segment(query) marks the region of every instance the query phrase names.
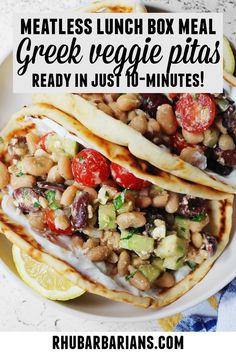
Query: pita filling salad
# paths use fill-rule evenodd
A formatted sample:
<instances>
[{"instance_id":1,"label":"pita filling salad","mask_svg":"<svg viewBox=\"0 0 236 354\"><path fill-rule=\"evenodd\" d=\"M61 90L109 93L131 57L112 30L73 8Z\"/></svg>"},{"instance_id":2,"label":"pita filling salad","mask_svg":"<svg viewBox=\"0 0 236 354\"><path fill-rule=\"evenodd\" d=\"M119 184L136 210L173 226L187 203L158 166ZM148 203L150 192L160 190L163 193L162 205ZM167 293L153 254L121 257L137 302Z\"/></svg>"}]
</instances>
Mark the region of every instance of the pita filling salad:
<instances>
[{"instance_id":1,"label":"pita filling salad","mask_svg":"<svg viewBox=\"0 0 236 354\"><path fill-rule=\"evenodd\" d=\"M161 94L81 94L82 97L96 105L98 109L130 126L142 134L155 144L166 149L175 154L179 155L181 159L203 170L208 170L222 176L226 176L230 175L236 165L236 117L235 102L230 98L224 94L171 94L167 95Z\"/></svg>"},{"instance_id":2,"label":"pita filling salad","mask_svg":"<svg viewBox=\"0 0 236 354\"><path fill-rule=\"evenodd\" d=\"M217 238L207 231L210 213L208 200L187 195L170 192L139 178L120 165L110 162L100 152L83 145L71 133L61 134L61 129L65 129L55 124L55 130L44 124L44 120L26 116L25 119L31 121L35 128L26 134L15 131L5 146L0 178L3 196L2 201L2 210L29 229L36 240L44 249L72 264L76 268L111 289L122 289L136 295L146 294L155 298L164 289L172 287L216 252L218 245ZM143 95L100 95L98 104L112 110L117 117L125 121L159 144L164 144L176 150L180 146L175 142L181 140L181 154L194 150L196 155L206 157L210 153L216 164L224 171L232 168L233 158L228 159L229 153L236 157L232 129L226 123L232 104L227 98L204 95L199 95L195 98L191 95L176 96L172 102L160 95L147 96ZM158 117L167 110L171 110L174 124L163 125ZM193 115L197 110L206 123L203 131L195 120L191 121L185 118ZM191 110L183 108L186 101L191 102ZM226 138L231 143L226 145ZM60 255L56 250L60 248ZM219 129L228 130L223 132Z\"/></svg>"}]
</instances>

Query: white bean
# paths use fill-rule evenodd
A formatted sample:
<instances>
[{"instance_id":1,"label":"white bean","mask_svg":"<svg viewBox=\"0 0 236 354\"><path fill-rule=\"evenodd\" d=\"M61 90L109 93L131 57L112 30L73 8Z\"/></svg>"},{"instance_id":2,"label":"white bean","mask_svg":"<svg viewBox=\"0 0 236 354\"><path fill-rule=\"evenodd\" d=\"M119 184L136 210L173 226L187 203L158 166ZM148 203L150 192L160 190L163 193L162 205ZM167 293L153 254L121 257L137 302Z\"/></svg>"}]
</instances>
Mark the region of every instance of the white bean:
<instances>
[{"instance_id":1,"label":"white bean","mask_svg":"<svg viewBox=\"0 0 236 354\"><path fill-rule=\"evenodd\" d=\"M172 273L166 272L164 274L155 281L155 283L158 287L165 288L169 288L174 286L175 284L175 279Z\"/></svg>"},{"instance_id":2,"label":"white bean","mask_svg":"<svg viewBox=\"0 0 236 354\"><path fill-rule=\"evenodd\" d=\"M225 151L226 150L234 150L235 148L234 140L233 139L230 135L226 134L222 134L219 139L218 144L220 149Z\"/></svg>"},{"instance_id":3,"label":"white bean","mask_svg":"<svg viewBox=\"0 0 236 354\"><path fill-rule=\"evenodd\" d=\"M58 169L59 173L64 179L69 180L73 179L73 177L71 165L71 161L69 157L67 156L61 155L58 160Z\"/></svg>"},{"instance_id":4,"label":"white bean","mask_svg":"<svg viewBox=\"0 0 236 354\"><path fill-rule=\"evenodd\" d=\"M53 165L53 161L50 159L46 157L40 156L42 157L35 157L27 156L22 159L22 169L24 173L26 173L30 174L34 176L41 176L47 174Z\"/></svg>"},{"instance_id":5,"label":"white bean","mask_svg":"<svg viewBox=\"0 0 236 354\"><path fill-rule=\"evenodd\" d=\"M202 245L203 239L201 233L197 232L193 232L195 233L192 233L191 239L192 243L195 247L199 249Z\"/></svg>"},{"instance_id":6,"label":"white bean","mask_svg":"<svg viewBox=\"0 0 236 354\"><path fill-rule=\"evenodd\" d=\"M176 131L178 127L177 121L173 110L171 105L167 104L163 104L158 107L156 115L156 118L161 127L161 130L168 135L173 135Z\"/></svg>"},{"instance_id":7,"label":"white bean","mask_svg":"<svg viewBox=\"0 0 236 354\"><path fill-rule=\"evenodd\" d=\"M33 155L35 152L37 148L37 145L40 139L40 137L32 132L31 132L26 135L26 140L30 154Z\"/></svg>"},{"instance_id":8,"label":"white bean","mask_svg":"<svg viewBox=\"0 0 236 354\"><path fill-rule=\"evenodd\" d=\"M193 144L197 144L203 141L204 139L204 134L202 133L191 133L186 130L182 129L182 133L184 138L188 143Z\"/></svg>"},{"instance_id":9,"label":"white bean","mask_svg":"<svg viewBox=\"0 0 236 354\"><path fill-rule=\"evenodd\" d=\"M126 111L124 112L130 111L139 107L140 105L140 99L138 95L136 94L124 94L119 96L116 102L117 102L118 108L122 111Z\"/></svg>"},{"instance_id":10,"label":"white bean","mask_svg":"<svg viewBox=\"0 0 236 354\"><path fill-rule=\"evenodd\" d=\"M63 193L61 199L61 204L65 206L70 206L72 204L78 190L74 185L70 185L72 186L67 187L65 191Z\"/></svg>"},{"instance_id":11,"label":"white bean","mask_svg":"<svg viewBox=\"0 0 236 354\"><path fill-rule=\"evenodd\" d=\"M23 187L32 187L36 182L36 178L34 176L28 175L23 175L18 177L14 175L11 175L10 182L11 185L13 189L15 189Z\"/></svg>"},{"instance_id":12,"label":"white bean","mask_svg":"<svg viewBox=\"0 0 236 354\"><path fill-rule=\"evenodd\" d=\"M165 207L166 212L171 213L171 214L176 212L178 210L179 204L179 197L177 193L171 192L169 194L168 201Z\"/></svg>"},{"instance_id":13,"label":"white bean","mask_svg":"<svg viewBox=\"0 0 236 354\"><path fill-rule=\"evenodd\" d=\"M0 189L4 188L9 182L10 178L10 175L6 166L1 160L0 162Z\"/></svg>"},{"instance_id":14,"label":"white bean","mask_svg":"<svg viewBox=\"0 0 236 354\"><path fill-rule=\"evenodd\" d=\"M48 173L47 180L49 182L58 183L62 183L63 181L63 179L61 175L59 174L58 167L56 164L55 166L54 166L50 169Z\"/></svg>"},{"instance_id":15,"label":"white bean","mask_svg":"<svg viewBox=\"0 0 236 354\"><path fill-rule=\"evenodd\" d=\"M144 215L140 212L128 212L126 213L120 214L117 218L117 222L118 226L122 229L126 229L130 227L132 227L136 228L141 227L146 224L146 219Z\"/></svg>"}]
</instances>

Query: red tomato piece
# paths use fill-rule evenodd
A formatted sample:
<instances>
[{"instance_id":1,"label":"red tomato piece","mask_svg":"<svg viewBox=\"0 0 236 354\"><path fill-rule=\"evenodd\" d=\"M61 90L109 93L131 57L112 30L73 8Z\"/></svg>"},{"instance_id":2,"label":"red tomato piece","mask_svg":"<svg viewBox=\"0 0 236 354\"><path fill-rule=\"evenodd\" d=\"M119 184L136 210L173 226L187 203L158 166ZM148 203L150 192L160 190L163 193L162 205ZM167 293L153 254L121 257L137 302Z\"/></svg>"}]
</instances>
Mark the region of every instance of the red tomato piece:
<instances>
[{"instance_id":1,"label":"red tomato piece","mask_svg":"<svg viewBox=\"0 0 236 354\"><path fill-rule=\"evenodd\" d=\"M48 153L49 151L47 149L47 138L49 135L53 135L55 133L53 132L49 132L45 134L40 138L40 139L38 144L40 148L44 150L44 151Z\"/></svg>"},{"instance_id":2,"label":"red tomato piece","mask_svg":"<svg viewBox=\"0 0 236 354\"><path fill-rule=\"evenodd\" d=\"M179 94L177 93L169 93L167 94L170 99L176 98Z\"/></svg>"},{"instance_id":3,"label":"red tomato piece","mask_svg":"<svg viewBox=\"0 0 236 354\"><path fill-rule=\"evenodd\" d=\"M184 129L191 133L200 133L204 131L210 127L214 121L216 113L216 106L214 101L209 95L205 94L191 95L193 94L185 94L177 101L175 111L177 120L179 125Z\"/></svg>"},{"instance_id":4,"label":"red tomato piece","mask_svg":"<svg viewBox=\"0 0 236 354\"><path fill-rule=\"evenodd\" d=\"M108 160L100 153L92 149L88 148L79 152L72 160L72 172L74 177L77 182L85 186L92 187L97 185L107 180L110 174L110 165Z\"/></svg>"},{"instance_id":5,"label":"red tomato piece","mask_svg":"<svg viewBox=\"0 0 236 354\"><path fill-rule=\"evenodd\" d=\"M174 135L170 136L170 146L172 151L179 155L183 149L189 147L193 145L188 144L185 140L182 134L178 132L177 131Z\"/></svg>"},{"instance_id":6,"label":"red tomato piece","mask_svg":"<svg viewBox=\"0 0 236 354\"><path fill-rule=\"evenodd\" d=\"M45 212L45 219L47 224L51 231L55 232L55 233L67 235L72 235L73 233L72 228L71 226L64 230L56 228L55 223L55 214L54 210L48 209L46 209Z\"/></svg>"},{"instance_id":7,"label":"red tomato piece","mask_svg":"<svg viewBox=\"0 0 236 354\"><path fill-rule=\"evenodd\" d=\"M135 176L126 169L123 167L115 163L111 163L111 173L113 178L116 182L119 185L124 188L126 188L134 190L140 190L150 185L150 182L140 179Z\"/></svg>"}]
</instances>

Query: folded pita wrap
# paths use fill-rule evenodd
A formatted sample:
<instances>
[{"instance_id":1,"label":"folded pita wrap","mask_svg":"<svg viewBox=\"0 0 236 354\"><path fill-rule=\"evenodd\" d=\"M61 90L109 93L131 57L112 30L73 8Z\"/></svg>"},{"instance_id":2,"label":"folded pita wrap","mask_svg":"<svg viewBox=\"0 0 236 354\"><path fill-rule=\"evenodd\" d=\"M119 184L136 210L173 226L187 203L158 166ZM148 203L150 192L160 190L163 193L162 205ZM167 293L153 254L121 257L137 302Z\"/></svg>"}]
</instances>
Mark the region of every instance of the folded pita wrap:
<instances>
[{"instance_id":1,"label":"folded pita wrap","mask_svg":"<svg viewBox=\"0 0 236 354\"><path fill-rule=\"evenodd\" d=\"M7 165L11 175L11 182L1 190L0 230L9 240L38 261L45 262L74 283L89 292L115 300L127 302L145 308L149 307L156 308L169 304L187 292L205 276L228 243L231 229L233 195L225 193L184 181L167 173L154 169L148 164L133 157L127 149L109 142L96 136L76 119L60 111L49 105L39 104L30 107L26 107L14 115L2 132L3 142L1 146L1 160ZM121 166L139 178L151 182L150 186L142 189L151 194L149 188L163 194L173 192L178 193L180 200L185 201L182 205L182 211L186 212L195 211L194 217L187 221L197 223L206 217L196 212L199 201L207 204L207 211L209 222L206 229L202 231L203 242L200 251L193 247L190 240L190 234L180 237L177 229L163 235L152 233L158 226L150 230L150 224L133 229L123 230L119 227L98 227L93 224L92 236L87 226L74 227L72 233L65 229L60 229L55 220L53 228L47 219L47 226L40 231L29 222L32 214L43 215L48 209L50 213L66 213L68 219L73 218L73 211L70 212L70 205L65 208L59 203L59 207L51 200L53 192L48 195L48 191L65 190L61 187L72 183L66 180L57 183L48 181L49 173L36 175L34 160L26 175L33 174L34 180L31 185L17 188L16 179L24 177L26 173L24 158L33 157L37 159L42 157L54 160L53 165L57 165L57 158L54 148L61 149L57 142L63 144L70 139L77 142L80 149L88 148L98 151L108 160ZM119 251L111 244L113 257L119 257L121 250L128 252L131 259L136 261L136 265L132 264L133 270L122 276L111 272L111 266L108 271L108 263L113 261L109 258L98 261L91 260L88 248L84 247L85 242L95 238L98 245L103 234L115 232L122 235L125 230L127 236L119 239ZM137 288L132 280L138 275L147 279L152 282L145 270L137 265L137 258L141 263L142 267L158 258L162 265L158 276L154 282L161 278L167 271L175 281L170 288L165 288L160 285L143 289ZM164 266L166 258L158 247L168 236L180 242L185 251L177 244L179 259L174 261L182 265L173 270L172 265ZM156 246L148 251L130 249L129 239L138 233L142 240L147 240ZM47 133L52 136L58 135L60 140L54 140L53 151L42 151L42 138L40 144L36 139L38 135L42 137ZM159 218L158 223L167 225L165 219L169 213L162 208L158 208ZM29 142L29 133L34 133L36 145L34 152ZM44 210L38 195L48 197L48 204ZM76 198L87 193L83 187L78 186L79 191L74 198L73 204ZM147 220L153 210L139 208ZM189 198L198 203L191 209L188 204ZM96 210L94 206L102 203L100 198L90 205ZM128 191L118 190L118 196L124 195ZM104 240L103 247L107 245L108 240ZM181 221L186 220L182 212ZM77 213L76 222L81 217ZM35 194L31 194L32 187ZM140 193L135 190L131 193ZM118 206L117 215L121 206ZM22 139L26 136L26 142ZM99 184L96 188L100 190Z\"/></svg>"},{"instance_id":2,"label":"folded pita wrap","mask_svg":"<svg viewBox=\"0 0 236 354\"><path fill-rule=\"evenodd\" d=\"M96 101L92 102L77 94L51 94L35 94L33 97L33 103L49 103L74 117L78 120L92 132L98 136L116 144L127 147L132 154L136 157L145 160L161 170L165 171L183 179L214 188L220 191L224 191L230 193L236 193L235 179L236 173L235 167L231 174L225 177L207 170L203 170L185 161L162 146L156 144L129 125L127 121L124 122L97 108ZM219 162L216 161L211 164L215 165ZM232 89L235 95L236 91Z\"/></svg>"}]
</instances>

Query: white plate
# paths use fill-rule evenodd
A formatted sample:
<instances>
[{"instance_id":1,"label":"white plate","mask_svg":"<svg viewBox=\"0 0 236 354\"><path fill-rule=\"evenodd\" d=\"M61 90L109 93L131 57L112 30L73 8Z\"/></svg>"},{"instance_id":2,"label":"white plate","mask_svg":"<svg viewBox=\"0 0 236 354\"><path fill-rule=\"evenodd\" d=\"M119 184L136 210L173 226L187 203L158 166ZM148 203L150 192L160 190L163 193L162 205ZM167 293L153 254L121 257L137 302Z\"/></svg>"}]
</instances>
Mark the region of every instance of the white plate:
<instances>
[{"instance_id":1,"label":"white plate","mask_svg":"<svg viewBox=\"0 0 236 354\"><path fill-rule=\"evenodd\" d=\"M236 275L235 259L236 237L231 237L231 241L221 257L216 262L212 269L202 281L186 294L178 300L171 304L158 310L143 310L127 304L116 302L94 295L86 294L78 299L64 303L48 301L51 305L68 313L89 319L111 321L122 321L128 322L154 320L175 314L195 305L211 296L221 289L233 279ZM24 105L32 103L30 95L14 95L12 92L12 55L8 55L0 67L0 128L4 126L11 114L18 110ZM19 279L15 269L11 253L11 244L4 237L0 237L0 266L7 270L10 279L25 287L24 283ZM235 232L236 224L236 219L234 215L234 222L232 236Z\"/></svg>"}]
</instances>

